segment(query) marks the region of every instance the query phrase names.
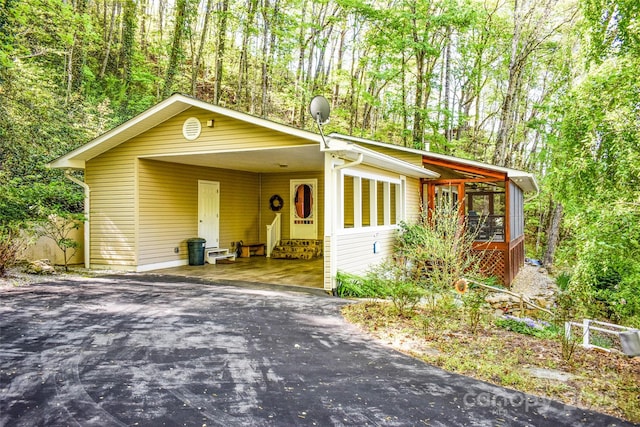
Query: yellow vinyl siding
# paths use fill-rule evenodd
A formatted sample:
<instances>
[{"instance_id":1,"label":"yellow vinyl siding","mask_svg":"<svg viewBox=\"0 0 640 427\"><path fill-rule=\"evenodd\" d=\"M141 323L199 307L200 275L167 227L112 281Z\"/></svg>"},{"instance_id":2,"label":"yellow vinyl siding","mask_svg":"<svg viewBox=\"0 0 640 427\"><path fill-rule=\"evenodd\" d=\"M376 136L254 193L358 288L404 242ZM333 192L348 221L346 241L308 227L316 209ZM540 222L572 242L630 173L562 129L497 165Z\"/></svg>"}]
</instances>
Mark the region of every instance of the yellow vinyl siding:
<instances>
[{"instance_id":1,"label":"yellow vinyl siding","mask_svg":"<svg viewBox=\"0 0 640 427\"><path fill-rule=\"evenodd\" d=\"M317 179L317 193L315 202L317 207L317 226L317 238L321 240L324 233L324 172L320 171L310 171L308 172L284 173L279 173L261 174L261 181L260 212L261 218L260 235L261 243L266 243L266 226L272 223L275 217L275 213L270 210L270 205L269 201L271 197L276 194L280 195L284 202L284 207L280 210L282 223L281 233L283 239L288 239L290 235L290 222L289 214L291 205L290 184L290 179Z\"/></svg>"},{"instance_id":2,"label":"yellow vinyl siding","mask_svg":"<svg viewBox=\"0 0 640 427\"><path fill-rule=\"evenodd\" d=\"M260 174L182 165L172 163L137 159L149 156L201 152L230 151L292 146L311 143L298 137L287 135L231 118L217 115L195 108L191 108L87 162L86 181L91 189L91 266L112 266L125 269L134 269L139 265L179 261L187 258L186 239L197 236L197 179L221 182L220 213L220 247L230 247L231 242L241 240L245 242L264 241L266 222L273 220L268 201L271 194L279 193L287 201L289 194L289 178L319 178L319 236L323 234L323 190L324 176L322 172L295 174L277 174L285 185L263 189L260 201ZM200 137L192 141L186 140L182 133L183 122L190 117L198 117L202 126ZM283 210L283 236L288 236L288 218ZM216 120L213 129L205 125L210 118ZM179 247L179 254L174 253L174 247ZM135 172L138 165L142 170Z\"/></svg>"},{"instance_id":3,"label":"yellow vinyl siding","mask_svg":"<svg viewBox=\"0 0 640 427\"><path fill-rule=\"evenodd\" d=\"M230 248L231 241L253 241L257 239L257 215L259 180L257 174L219 169L199 167L149 160L140 160L139 171L139 220L140 224L139 255L139 265L145 265L187 259L186 239L198 236L198 180L220 182L220 248ZM179 254L174 253L174 247L179 247Z\"/></svg>"},{"instance_id":4,"label":"yellow vinyl siding","mask_svg":"<svg viewBox=\"0 0 640 427\"><path fill-rule=\"evenodd\" d=\"M331 236L326 235L323 242L324 248L323 246L324 264L324 290L332 290L331 263Z\"/></svg>"},{"instance_id":5,"label":"yellow vinyl siding","mask_svg":"<svg viewBox=\"0 0 640 427\"><path fill-rule=\"evenodd\" d=\"M85 179L91 190L90 223L91 236L90 243L91 267L111 266L114 268L133 269L136 264L135 237L135 178L134 159L115 155L112 151L88 162L85 175Z\"/></svg>"},{"instance_id":6,"label":"yellow vinyl siding","mask_svg":"<svg viewBox=\"0 0 640 427\"><path fill-rule=\"evenodd\" d=\"M157 155L180 154L209 151L231 151L277 147L283 147L310 143L306 140L276 132L262 127L222 116L215 115L196 108L192 108L133 138L112 150L120 152L124 155L135 155L141 157ZM198 118L202 126L201 135L193 141L185 140L182 129L185 120L190 117ZM216 120L213 128L208 128L205 123L212 118Z\"/></svg>"},{"instance_id":7,"label":"yellow vinyl siding","mask_svg":"<svg viewBox=\"0 0 640 427\"><path fill-rule=\"evenodd\" d=\"M420 179L407 177L406 180L406 217L406 221L410 223L414 222L419 220L421 212L421 188Z\"/></svg>"}]
</instances>

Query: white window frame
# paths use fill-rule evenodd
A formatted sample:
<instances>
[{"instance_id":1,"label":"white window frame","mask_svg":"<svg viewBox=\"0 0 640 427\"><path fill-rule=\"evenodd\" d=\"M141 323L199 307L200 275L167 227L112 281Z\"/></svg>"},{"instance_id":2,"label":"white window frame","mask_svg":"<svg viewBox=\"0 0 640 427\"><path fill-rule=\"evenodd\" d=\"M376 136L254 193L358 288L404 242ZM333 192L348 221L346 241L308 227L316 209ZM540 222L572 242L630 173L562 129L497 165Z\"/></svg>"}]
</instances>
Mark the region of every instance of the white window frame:
<instances>
[{"instance_id":1,"label":"white window frame","mask_svg":"<svg viewBox=\"0 0 640 427\"><path fill-rule=\"evenodd\" d=\"M349 169L342 171L340 181L340 195L344 195L344 178L348 176L352 177L354 182L353 191L354 227L344 228L344 205L342 197L340 205L338 223L340 234L360 233L364 231L390 229L398 228L399 223L405 218L406 190L406 179L403 175L397 178L383 176L356 170ZM370 180L369 191L369 205L370 225L363 226L362 216L363 212L362 205L362 191L363 187L362 182L363 178ZM378 181L383 184L383 211L384 224L378 224ZM391 185L396 185L395 211L396 215L395 224L391 224Z\"/></svg>"}]
</instances>

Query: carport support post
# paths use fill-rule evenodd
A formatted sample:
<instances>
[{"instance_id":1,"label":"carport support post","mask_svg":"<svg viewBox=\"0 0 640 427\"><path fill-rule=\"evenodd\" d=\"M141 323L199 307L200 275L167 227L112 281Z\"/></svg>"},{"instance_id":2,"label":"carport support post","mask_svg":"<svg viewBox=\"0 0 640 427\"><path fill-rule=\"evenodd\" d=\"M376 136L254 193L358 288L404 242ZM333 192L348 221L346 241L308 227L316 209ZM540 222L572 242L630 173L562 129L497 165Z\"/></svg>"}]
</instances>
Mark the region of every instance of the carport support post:
<instances>
[{"instance_id":1,"label":"carport support post","mask_svg":"<svg viewBox=\"0 0 640 427\"><path fill-rule=\"evenodd\" d=\"M331 212L330 227L329 233L330 237L330 263L331 291L335 292L337 288L337 277L339 261L337 236L338 230L341 230L344 226L343 220L344 216L343 195L343 176L341 170L347 168L354 167L362 163L364 159L364 153L358 153L357 159L347 163L343 160L331 154L325 157L325 169L329 174L331 182L329 188L332 194L328 194L326 185L325 187L325 212ZM325 235L327 221L325 219Z\"/></svg>"},{"instance_id":2,"label":"carport support post","mask_svg":"<svg viewBox=\"0 0 640 427\"><path fill-rule=\"evenodd\" d=\"M84 201L84 240L83 244L84 248L84 260L85 268L90 269L90 221L89 217L90 207L90 190L89 185L71 175L71 169L65 169L65 177L79 186L83 187L85 196Z\"/></svg>"},{"instance_id":3,"label":"carport support post","mask_svg":"<svg viewBox=\"0 0 640 427\"><path fill-rule=\"evenodd\" d=\"M338 207L342 204L333 201L342 199L338 186L339 173L333 169L336 162L333 154L325 153L325 225L324 227L325 235L329 237L329 274L328 283L326 276L324 279L324 287L325 291L335 292L337 287L336 279L338 254L337 253L337 241L336 237L337 221L339 211Z\"/></svg>"}]
</instances>

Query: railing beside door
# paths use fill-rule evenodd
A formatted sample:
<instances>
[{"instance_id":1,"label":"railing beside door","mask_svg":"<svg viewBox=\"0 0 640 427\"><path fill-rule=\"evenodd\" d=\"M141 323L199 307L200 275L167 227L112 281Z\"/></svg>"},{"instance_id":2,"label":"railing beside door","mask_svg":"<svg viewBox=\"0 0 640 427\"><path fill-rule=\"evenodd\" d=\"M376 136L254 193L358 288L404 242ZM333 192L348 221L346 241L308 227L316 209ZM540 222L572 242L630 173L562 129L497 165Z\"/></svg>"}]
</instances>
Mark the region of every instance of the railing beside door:
<instances>
[{"instance_id":1,"label":"railing beside door","mask_svg":"<svg viewBox=\"0 0 640 427\"><path fill-rule=\"evenodd\" d=\"M272 223L267 226L267 236L266 253L266 257L270 257L272 251L274 247L278 244L281 239L281 213L275 213L275 217Z\"/></svg>"}]
</instances>

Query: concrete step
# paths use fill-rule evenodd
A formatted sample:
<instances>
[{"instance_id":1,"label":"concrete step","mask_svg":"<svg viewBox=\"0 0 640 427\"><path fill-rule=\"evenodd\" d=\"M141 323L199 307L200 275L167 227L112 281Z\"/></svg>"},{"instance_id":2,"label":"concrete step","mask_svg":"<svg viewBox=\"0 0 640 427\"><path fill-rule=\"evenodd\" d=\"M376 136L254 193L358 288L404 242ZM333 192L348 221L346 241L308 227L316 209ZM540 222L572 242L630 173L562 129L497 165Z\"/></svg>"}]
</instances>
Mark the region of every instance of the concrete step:
<instances>
[{"instance_id":1,"label":"concrete step","mask_svg":"<svg viewBox=\"0 0 640 427\"><path fill-rule=\"evenodd\" d=\"M218 248L205 248L205 262L212 264L216 264L216 261L224 259L234 261L236 257L235 253L230 254L228 249Z\"/></svg>"}]
</instances>

